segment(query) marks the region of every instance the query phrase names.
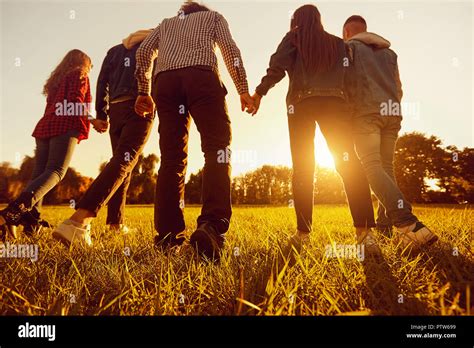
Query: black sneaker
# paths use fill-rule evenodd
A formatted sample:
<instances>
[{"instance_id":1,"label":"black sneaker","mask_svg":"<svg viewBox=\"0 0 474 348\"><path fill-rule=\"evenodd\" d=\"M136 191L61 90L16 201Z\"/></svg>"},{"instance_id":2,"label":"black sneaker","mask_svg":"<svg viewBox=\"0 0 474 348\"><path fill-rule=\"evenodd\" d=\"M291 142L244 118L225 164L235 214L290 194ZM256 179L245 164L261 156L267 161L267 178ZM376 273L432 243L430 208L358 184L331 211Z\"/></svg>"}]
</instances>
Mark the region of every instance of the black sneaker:
<instances>
[{"instance_id":1,"label":"black sneaker","mask_svg":"<svg viewBox=\"0 0 474 348\"><path fill-rule=\"evenodd\" d=\"M42 229L42 226L33 226L29 224L24 224L23 227L23 231L26 235L31 236L35 235L40 233Z\"/></svg>"},{"instance_id":2,"label":"black sneaker","mask_svg":"<svg viewBox=\"0 0 474 348\"><path fill-rule=\"evenodd\" d=\"M6 208L0 211L0 216L2 216L5 221L6 226L7 225L11 225L18 226L20 223L23 214L27 213L28 211L24 204L22 204L10 203Z\"/></svg>"},{"instance_id":3,"label":"black sneaker","mask_svg":"<svg viewBox=\"0 0 474 348\"><path fill-rule=\"evenodd\" d=\"M23 232L30 236L41 232L43 228L52 228L51 224L45 220L40 218L40 213L35 207L33 209L23 214L20 220L19 224L23 225Z\"/></svg>"},{"instance_id":4,"label":"black sneaker","mask_svg":"<svg viewBox=\"0 0 474 348\"><path fill-rule=\"evenodd\" d=\"M154 237L154 241L155 247L162 249L167 249L182 245L185 239L182 233L170 233L166 234L162 233Z\"/></svg>"},{"instance_id":5,"label":"black sneaker","mask_svg":"<svg viewBox=\"0 0 474 348\"><path fill-rule=\"evenodd\" d=\"M225 239L223 234L220 234L216 227L210 222L202 223L191 236L190 241L191 246L203 257L208 259L212 261L220 261L220 250L224 247L224 243Z\"/></svg>"},{"instance_id":6,"label":"black sneaker","mask_svg":"<svg viewBox=\"0 0 474 348\"><path fill-rule=\"evenodd\" d=\"M5 220L4 224L18 226L23 215L29 211L27 205L31 200L33 196L33 192L23 192L17 199L12 202L10 202L6 208L0 211L0 216Z\"/></svg>"},{"instance_id":7,"label":"black sneaker","mask_svg":"<svg viewBox=\"0 0 474 348\"><path fill-rule=\"evenodd\" d=\"M41 233L44 227L51 228L52 226L48 223L46 222L47 225L45 226L41 224L32 225L28 224L24 224L23 227L23 231L26 235L30 236L37 235Z\"/></svg>"}]
</instances>

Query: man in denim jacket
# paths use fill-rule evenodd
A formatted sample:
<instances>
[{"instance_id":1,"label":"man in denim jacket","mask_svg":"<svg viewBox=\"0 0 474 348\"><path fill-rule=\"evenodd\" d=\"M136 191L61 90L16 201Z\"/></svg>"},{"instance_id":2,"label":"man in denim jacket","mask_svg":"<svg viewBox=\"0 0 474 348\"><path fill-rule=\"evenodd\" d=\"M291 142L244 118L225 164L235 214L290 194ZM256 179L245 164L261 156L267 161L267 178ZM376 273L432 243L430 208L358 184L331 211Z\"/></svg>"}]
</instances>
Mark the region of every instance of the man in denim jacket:
<instances>
[{"instance_id":1,"label":"man in denim jacket","mask_svg":"<svg viewBox=\"0 0 474 348\"><path fill-rule=\"evenodd\" d=\"M395 227L402 247L418 247L434 243L439 238L420 222L412 212L412 208L398 187L394 175L393 162L395 146L402 120L401 109L402 91L397 62L397 54L390 48L390 43L379 35L368 32L365 20L359 16L351 16L346 21L343 28L343 37L347 44L351 59L351 63L346 76L346 83L347 93L353 109L353 134L357 154L361 161L372 189L379 200L379 207L377 221L377 226L381 229Z\"/></svg>"}]
</instances>

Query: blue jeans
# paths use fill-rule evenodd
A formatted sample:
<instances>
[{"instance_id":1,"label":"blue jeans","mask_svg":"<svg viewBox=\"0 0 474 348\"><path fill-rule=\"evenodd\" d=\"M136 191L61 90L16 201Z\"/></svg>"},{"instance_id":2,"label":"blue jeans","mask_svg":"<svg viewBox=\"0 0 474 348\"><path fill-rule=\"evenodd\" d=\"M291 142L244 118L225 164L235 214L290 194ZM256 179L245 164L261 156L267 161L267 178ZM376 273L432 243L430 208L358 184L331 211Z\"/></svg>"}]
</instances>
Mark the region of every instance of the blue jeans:
<instances>
[{"instance_id":1,"label":"blue jeans","mask_svg":"<svg viewBox=\"0 0 474 348\"><path fill-rule=\"evenodd\" d=\"M43 197L63 179L66 173L72 157L75 147L78 142L78 132L74 130L65 134L45 139L36 138L35 164L32 175L32 179L19 197L25 205L28 210L34 207L40 209Z\"/></svg>"},{"instance_id":2,"label":"blue jeans","mask_svg":"<svg viewBox=\"0 0 474 348\"><path fill-rule=\"evenodd\" d=\"M395 116L382 116L378 114L367 115L355 117L353 121L353 131L355 145L357 154L361 161L367 176L369 183L379 202L377 225L381 227L389 226L393 224L397 227L403 227L411 224L419 220L412 213L412 208L398 187L394 176L393 161L396 142L401 125L401 117Z\"/></svg>"}]
</instances>

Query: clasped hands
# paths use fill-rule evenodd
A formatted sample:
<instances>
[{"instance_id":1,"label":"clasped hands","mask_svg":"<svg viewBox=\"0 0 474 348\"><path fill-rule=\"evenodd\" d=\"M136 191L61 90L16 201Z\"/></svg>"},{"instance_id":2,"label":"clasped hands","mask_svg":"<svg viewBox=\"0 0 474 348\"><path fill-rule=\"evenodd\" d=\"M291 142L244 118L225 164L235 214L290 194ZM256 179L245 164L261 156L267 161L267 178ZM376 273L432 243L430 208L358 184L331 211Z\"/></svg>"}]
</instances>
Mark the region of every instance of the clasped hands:
<instances>
[{"instance_id":1,"label":"clasped hands","mask_svg":"<svg viewBox=\"0 0 474 348\"><path fill-rule=\"evenodd\" d=\"M241 109L243 111L245 111L253 116L256 114L259 108L261 99L262 97L256 93L252 96L247 92L240 95ZM145 117L149 114L154 114L155 105L153 99L149 96L141 95L137 97L135 104L135 112L140 116Z\"/></svg>"},{"instance_id":2,"label":"clasped hands","mask_svg":"<svg viewBox=\"0 0 474 348\"><path fill-rule=\"evenodd\" d=\"M256 114L260 106L260 103L262 96L256 93L252 96L249 95L249 93L245 93L240 95L241 107L241 111L245 111L253 116Z\"/></svg>"},{"instance_id":3,"label":"clasped hands","mask_svg":"<svg viewBox=\"0 0 474 348\"><path fill-rule=\"evenodd\" d=\"M96 131L99 133L103 133L107 131L109 127L109 123L107 120L95 119L95 118L90 121L95 131Z\"/></svg>"}]
</instances>

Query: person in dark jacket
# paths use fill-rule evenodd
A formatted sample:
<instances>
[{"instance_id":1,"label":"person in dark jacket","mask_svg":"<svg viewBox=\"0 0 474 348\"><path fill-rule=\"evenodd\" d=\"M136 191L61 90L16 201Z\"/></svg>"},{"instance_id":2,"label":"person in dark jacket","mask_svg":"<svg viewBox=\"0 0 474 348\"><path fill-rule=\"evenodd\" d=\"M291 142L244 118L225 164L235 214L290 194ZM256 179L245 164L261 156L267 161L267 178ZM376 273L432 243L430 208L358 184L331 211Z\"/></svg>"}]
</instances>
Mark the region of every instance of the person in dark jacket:
<instances>
[{"instance_id":1,"label":"person in dark jacket","mask_svg":"<svg viewBox=\"0 0 474 348\"><path fill-rule=\"evenodd\" d=\"M103 205L108 204L107 223L112 231L127 233L128 229L123 222L123 213L126 201L127 190L130 183L131 173L136 164L145 144L149 137L153 122L153 115L151 114L144 118L137 115L134 110L134 105L138 94L137 83L134 75L135 69L135 55L140 44L152 30L142 30L132 34L120 44L111 48L104 59L98 79L96 105L97 118L104 121L110 120L110 135L112 146L113 156L76 206L77 211L53 231L53 236L66 244L70 244L74 239L83 244L88 245L92 243L90 237L90 222L95 217Z\"/></svg>"},{"instance_id":2,"label":"person in dark jacket","mask_svg":"<svg viewBox=\"0 0 474 348\"><path fill-rule=\"evenodd\" d=\"M262 79L253 96L257 109L263 96L288 73L290 81L287 97L287 108L290 142L293 165L292 189L297 219L297 230L291 239L291 244L298 248L308 241L312 225L314 171L315 160L314 155L314 137L317 122L332 154L336 168L343 181L357 236L358 243L364 244L367 248L376 247L371 230L375 225L370 189L362 167L354 151L354 147L351 137L350 114L344 90L345 67L349 64L343 40L326 32L323 27L318 9L312 5L304 5L294 12L289 30L271 58L267 73Z\"/></svg>"},{"instance_id":3,"label":"person in dark jacket","mask_svg":"<svg viewBox=\"0 0 474 348\"><path fill-rule=\"evenodd\" d=\"M402 118L401 109L402 89L400 80L396 53L390 49L390 43L379 35L367 32L367 26L365 21L362 17L355 15L347 19L343 28L343 35L350 51L351 63L347 76L347 90L353 109L353 128L356 151L361 161L372 189L379 200L377 223L378 229L383 230L391 229L391 225L395 226L402 247L418 247L435 242L439 238L418 220L412 212L412 208L398 187L395 179L393 164L394 153Z\"/></svg>"}]
</instances>

